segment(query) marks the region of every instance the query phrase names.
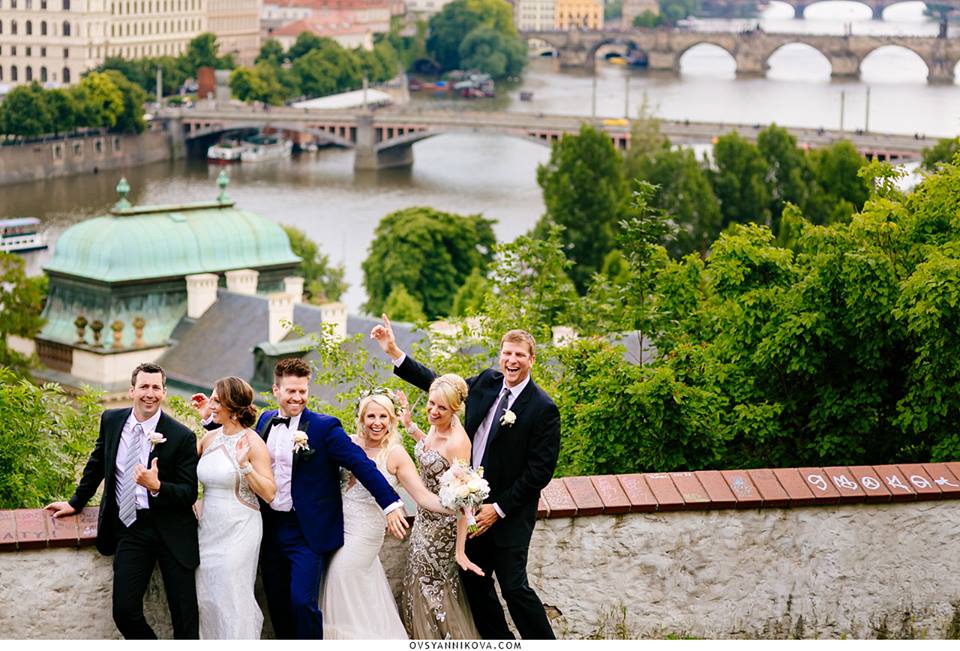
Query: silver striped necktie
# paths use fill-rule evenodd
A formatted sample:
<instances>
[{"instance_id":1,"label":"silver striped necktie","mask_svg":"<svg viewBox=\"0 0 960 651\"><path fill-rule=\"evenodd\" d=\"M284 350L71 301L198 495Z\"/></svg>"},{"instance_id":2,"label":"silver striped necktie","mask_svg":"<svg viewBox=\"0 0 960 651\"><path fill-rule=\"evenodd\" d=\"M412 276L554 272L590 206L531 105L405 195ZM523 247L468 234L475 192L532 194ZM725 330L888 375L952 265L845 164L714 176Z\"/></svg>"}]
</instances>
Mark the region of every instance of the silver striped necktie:
<instances>
[{"instance_id":1,"label":"silver striped necktie","mask_svg":"<svg viewBox=\"0 0 960 651\"><path fill-rule=\"evenodd\" d=\"M133 429L133 435L128 445L124 473L118 497L119 517L122 523L129 528L136 520L136 484L134 480L134 470L140 462L140 454L142 445L143 427L137 422Z\"/></svg>"}]
</instances>

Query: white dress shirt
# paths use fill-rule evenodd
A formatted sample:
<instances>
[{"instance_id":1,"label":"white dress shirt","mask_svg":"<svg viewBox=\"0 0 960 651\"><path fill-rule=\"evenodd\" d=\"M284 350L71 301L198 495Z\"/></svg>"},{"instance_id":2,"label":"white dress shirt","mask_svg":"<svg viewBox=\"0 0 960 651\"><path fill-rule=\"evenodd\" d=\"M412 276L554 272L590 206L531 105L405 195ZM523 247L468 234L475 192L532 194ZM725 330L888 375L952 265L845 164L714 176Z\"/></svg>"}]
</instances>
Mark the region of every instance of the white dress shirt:
<instances>
[{"instance_id":1,"label":"white dress shirt","mask_svg":"<svg viewBox=\"0 0 960 651\"><path fill-rule=\"evenodd\" d=\"M270 427L267 442L267 446L271 460L276 488L275 498L269 505L274 511L288 512L293 510L293 506L291 486L293 467L293 437L298 430L301 414L290 418L290 425L277 424Z\"/></svg>"},{"instance_id":2,"label":"white dress shirt","mask_svg":"<svg viewBox=\"0 0 960 651\"><path fill-rule=\"evenodd\" d=\"M122 429L115 465L115 472L116 488L118 489L122 484L127 472L133 472L134 468L124 468L123 464L127 457L129 446L134 443L134 427L138 422L132 410ZM147 468L151 447L149 441L149 436L154 433L162 412L158 410L152 417L140 424L144 434L139 442L141 448L138 462ZM143 485L135 484L136 509L149 509L148 491Z\"/></svg>"},{"instance_id":3,"label":"white dress shirt","mask_svg":"<svg viewBox=\"0 0 960 651\"><path fill-rule=\"evenodd\" d=\"M289 512L294 510L291 487L293 467L293 437L298 430L301 414L290 418L289 425L277 424L272 426L269 430L267 442L268 451L270 455L276 488L275 498L270 504L270 508L275 511ZM385 515L404 505L401 499L382 510Z\"/></svg>"}]
</instances>

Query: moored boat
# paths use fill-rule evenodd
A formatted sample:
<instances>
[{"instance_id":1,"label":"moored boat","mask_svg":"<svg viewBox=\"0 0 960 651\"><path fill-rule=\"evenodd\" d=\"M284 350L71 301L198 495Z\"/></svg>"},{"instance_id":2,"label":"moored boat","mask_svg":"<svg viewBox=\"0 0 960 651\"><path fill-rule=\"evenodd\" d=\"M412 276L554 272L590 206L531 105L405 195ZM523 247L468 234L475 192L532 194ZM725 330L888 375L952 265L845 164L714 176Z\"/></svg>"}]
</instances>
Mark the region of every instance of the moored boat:
<instances>
[{"instance_id":1,"label":"moored boat","mask_svg":"<svg viewBox=\"0 0 960 651\"><path fill-rule=\"evenodd\" d=\"M207 151L207 158L211 160L228 161L237 161L241 160L242 152L247 148L246 144L238 140L227 140L225 139L216 144L209 147Z\"/></svg>"},{"instance_id":2,"label":"moored boat","mask_svg":"<svg viewBox=\"0 0 960 651\"><path fill-rule=\"evenodd\" d=\"M40 220L34 217L21 217L23 218L0 219L0 251L11 253L15 252L20 253L48 248L44 234L39 231Z\"/></svg>"},{"instance_id":3,"label":"moored boat","mask_svg":"<svg viewBox=\"0 0 960 651\"><path fill-rule=\"evenodd\" d=\"M246 147L241 156L241 161L246 162L257 162L287 158L291 155L292 149L292 143L288 140L278 138L270 136L259 136L245 140Z\"/></svg>"}]
</instances>

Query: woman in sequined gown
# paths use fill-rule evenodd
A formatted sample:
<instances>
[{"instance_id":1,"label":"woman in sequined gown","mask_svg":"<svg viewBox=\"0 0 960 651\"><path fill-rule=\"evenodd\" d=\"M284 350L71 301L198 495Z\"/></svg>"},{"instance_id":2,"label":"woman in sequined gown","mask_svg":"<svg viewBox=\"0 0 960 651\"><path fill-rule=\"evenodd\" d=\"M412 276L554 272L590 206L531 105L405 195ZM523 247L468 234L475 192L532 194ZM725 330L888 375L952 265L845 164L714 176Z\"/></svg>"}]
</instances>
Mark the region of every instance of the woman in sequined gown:
<instances>
[{"instance_id":1,"label":"woman in sequined gown","mask_svg":"<svg viewBox=\"0 0 960 651\"><path fill-rule=\"evenodd\" d=\"M458 563L465 569L481 574L481 570L468 561L463 552L466 536L465 518L431 512L420 508L410 536L410 549L404 576L401 614L408 633L412 639L478 639L479 635L458 572ZM420 467L420 478L432 493L439 493L441 476L455 459L470 460L471 445L458 416L467 395L467 385L460 376L449 374L436 378L430 388L427 407L430 428L426 436L413 422L408 409L404 410L404 423L408 432L416 439L415 454Z\"/></svg>"},{"instance_id":2,"label":"woman in sequined gown","mask_svg":"<svg viewBox=\"0 0 960 651\"><path fill-rule=\"evenodd\" d=\"M200 457L196 472L204 490L199 529L200 564L196 573L201 639L260 639L263 617L254 595L254 589L262 531L262 524L257 496L268 502L274 498L275 488L268 451L262 439L250 428L256 417L252 387L240 378L228 377L217 381L205 409L220 427L208 432L197 446Z\"/></svg>"},{"instance_id":3,"label":"woman in sequined gown","mask_svg":"<svg viewBox=\"0 0 960 651\"><path fill-rule=\"evenodd\" d=\"M378 555L384 539L385 515L368 490L347 473L342 490L344 521L344 544L333 556L324 580L320 608L324 615L324 639L406 639L407 635L399 616L393 594ZM386 392L365 396L358 405L357 431L354 440L375 463L392 487L402 486L425 512L450 513L441 507L438 497L427 489L420 480L413 462L402 445L398 430L397 406Z\"/></svg>"}]
</instances>

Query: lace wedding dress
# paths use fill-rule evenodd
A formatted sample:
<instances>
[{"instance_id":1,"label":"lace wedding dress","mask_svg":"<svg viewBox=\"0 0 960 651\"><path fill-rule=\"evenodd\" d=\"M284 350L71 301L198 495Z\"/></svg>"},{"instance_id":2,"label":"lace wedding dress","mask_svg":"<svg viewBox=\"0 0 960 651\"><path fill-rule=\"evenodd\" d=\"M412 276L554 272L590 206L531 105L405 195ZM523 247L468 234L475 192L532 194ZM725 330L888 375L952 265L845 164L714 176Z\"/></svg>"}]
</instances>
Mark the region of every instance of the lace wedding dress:
<instances>
[{"instance_id":1,"label":"lace wedding dress","mask_svg":"<svg viewBox=\"0 0 960 651\"><path fill-rule=\"evenodd\" d=\"M198 462L197 475L204 488L202 513L199 523L199 541L200 563L196 575L201 639L260 639L263 617L254 595L254 590L262 532L262 523L257 497L240 475L236 459L236 444L244 434L225 435L221 428Z\"/></svg>"},{"instance_id":2,"label":"lace wedding dress","mask_svg":"<svg viewBox=\"0 0 960 651\"><path fill-rule=\"evenodd\" d=\"M456 517L432 512L419 507L410 538L410 549L403 584L404 588L402 610L403 621L412 639L479 639L479 634L474 624L472 614L462 586L455 557ZM415 454L420 467L420 476L427 489L439 494L439 478L450 465L438 451L425 448L422 438L415 447Z\"/></svg>"},{"instance_id":3,"label":"lace wedding dress","mask_svg":"<svg viewBox=\"0 0 960 651\"><path fill-rule=\"evenodd\" d=\"M384 539L386 520L382 510L368 490L351 476L342 493L344 521L344 545L333 555L325 576L321 600L325 639L406 639L407 635L399 617L396 604L386 575L378 556ZM397 478L378 464L378 468L393 489L397 489Z\"/></svg>"}]
</instances>

